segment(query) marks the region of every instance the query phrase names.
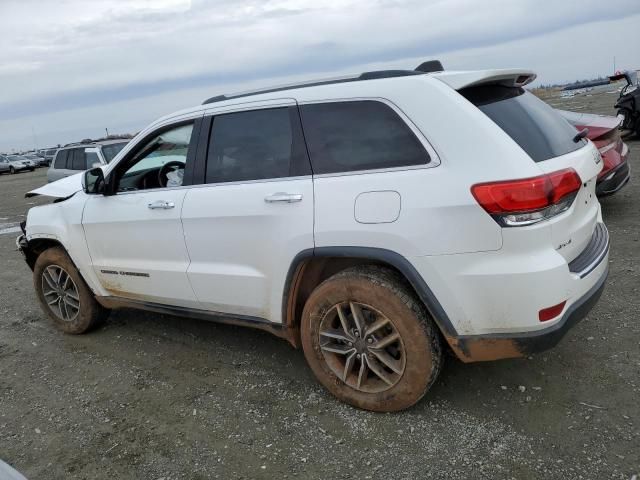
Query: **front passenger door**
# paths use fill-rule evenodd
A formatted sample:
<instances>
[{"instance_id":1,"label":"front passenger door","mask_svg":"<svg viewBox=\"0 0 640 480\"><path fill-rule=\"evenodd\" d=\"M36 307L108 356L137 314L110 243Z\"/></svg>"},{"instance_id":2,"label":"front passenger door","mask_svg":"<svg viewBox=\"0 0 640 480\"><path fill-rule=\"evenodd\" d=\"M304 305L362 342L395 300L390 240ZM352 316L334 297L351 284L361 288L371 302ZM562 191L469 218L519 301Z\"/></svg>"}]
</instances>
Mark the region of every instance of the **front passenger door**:
<instances>
[{"instance_id":1,"label":"front passenger door","mask_svg":"<svg viewBox=\"0 0 640 480\"><path fill-rule=\"evenodd\" d=\"M91 195L86 204L83 215L83 225L94 270L102 285L111 295L138 301L185 307L198 306L186 274L189 263L180 215L188 186L182 185L181 174L193 161L198 134L199 120L191 120L175 125L166 126L146 137L108 173L109 195Z\"/></svg>"}]
</instances>

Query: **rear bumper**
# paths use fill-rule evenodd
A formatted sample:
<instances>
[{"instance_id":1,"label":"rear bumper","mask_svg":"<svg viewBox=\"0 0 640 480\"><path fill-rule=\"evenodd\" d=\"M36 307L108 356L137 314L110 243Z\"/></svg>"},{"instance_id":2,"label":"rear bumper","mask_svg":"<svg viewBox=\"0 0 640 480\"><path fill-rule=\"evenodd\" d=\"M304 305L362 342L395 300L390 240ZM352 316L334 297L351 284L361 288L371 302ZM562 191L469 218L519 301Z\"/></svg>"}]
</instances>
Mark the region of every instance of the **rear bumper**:
<instances>
[{"instance_id":1,"label":"rear bumper","mask_svg":"<svg viewBox=\"0 0 640 480\"><path fill-rule=\"evenodd\" d=\"M608 275L608 268L606 268L596 283L589 291L570 306L559 321L546 329L518 334L505 334L466 336L462 336L455 338L447 338L455 354L464 362L488 361L509 358L523 357L530 354L547 350L557 345L567 332L584 318L598 301L605 287L606 279Z\"/></svg>"},{"instance_id":2,"label":"rear bumper","mask_svg":"<svg viewBox=\"0 0 640 480\"><path fill-rule=\"evenodd\" d=\"M598 197L602 197L614 194L624 187L628 182L630 178L630 168L626 158L623 162L606 175L604 176L602 180L597 183L596 190L596 194Z\"/></svg>"},{"instance_id":3,"label":"rear bumper","mask_svg":"<svg viewBox=\"0 0 640 480\"><path fill-rule=\"evenodd\" d=\"M554 249L544 245L534 245L531 253L524 255L521 248L512 252L488 252L411 259L430 286L441 307L440 311L430 311L445 338L458 358L465 362L485 361L526 356L531 353L553 347L573 325L583 318L598 300L608 274L609 234L603 223L597 222L590 240L575 259L569 262ZM539 311L564 302L564 309L556 318L540 322ZM531 236L532 232L514 232L521 244Z\"/></svg>"}]
</instances>

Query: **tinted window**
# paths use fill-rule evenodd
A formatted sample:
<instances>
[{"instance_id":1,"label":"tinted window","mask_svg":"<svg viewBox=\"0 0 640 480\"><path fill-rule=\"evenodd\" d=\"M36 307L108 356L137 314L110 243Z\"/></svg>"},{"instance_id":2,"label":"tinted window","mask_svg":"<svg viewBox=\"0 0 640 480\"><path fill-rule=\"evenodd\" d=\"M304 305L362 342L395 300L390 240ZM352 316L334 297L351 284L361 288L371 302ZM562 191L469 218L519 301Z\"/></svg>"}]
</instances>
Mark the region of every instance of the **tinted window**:
<instances>
[{"instance_id":1,"label":"tinted window","mask_svg":"<svg viewBox=\"0 0 640 480\"><path fill-rule=\"evenodd\" d=\"M353 101L305 105L301 107L305 136L309 150L314 173L330 173L420 165L429 163L429 155L414 134L401 118L388 105L375 101Z\"/></svg>"},{"instance_id":2,"label":"tinted window","mask_svg":"<svg viewBox=\"0 0 640 480\"><path fill-rule=\"evenodd\" d=\"M54 165L56 169L66 169L66 161L69 150L59 150L55 158Z\"/></svg>"},{"instance_id":3,"label":"tinted window","mask_svg":"<svg viewBox=\"0 0 640 480\"><path fill-rule=\"evenodd\" d=\"M254 180L302 175L310 173L299 126L289 108L276 108L219 115L214 118L211 132L207 162L206 183L212 183Z\"/></svg>"},{"instance_id":4,"label":"tinted window","mask_svg":"<svg viewBox=\"0 0 640 480\"><path fill-rule=\"evenodd\" d=\"M573 139L577 133L575 128L571 125L552 108L544 102L522 88L518 88L492 85L475 87L459 90L461 94L475 105L508 134L534 161L539 162L574 151L585 145L586 141L582 140L576 143Z\"/></svg>"},{"instance_id":5,"label":"tinted window","mask_svg":"<svg viewBox=\"0 0 640 480\"><path fill-rule=\"evenodd\" d=\"M67 160L67 164L68 168L75 170L85 170L86 168L85 154L84 149L74 149L72 155L72 162L69 168L69 160Z\"/></svg>"}]
</instances>

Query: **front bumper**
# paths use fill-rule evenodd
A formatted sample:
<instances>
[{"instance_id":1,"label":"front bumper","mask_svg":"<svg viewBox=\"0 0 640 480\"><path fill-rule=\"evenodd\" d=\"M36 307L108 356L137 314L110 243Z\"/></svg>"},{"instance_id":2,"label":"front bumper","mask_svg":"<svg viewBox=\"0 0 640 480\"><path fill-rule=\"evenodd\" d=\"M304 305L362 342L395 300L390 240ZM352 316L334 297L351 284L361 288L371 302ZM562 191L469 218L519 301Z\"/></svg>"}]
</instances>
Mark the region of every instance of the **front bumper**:
<instances>
[{"instance_id":1,"label":"front bumper","mask_svg":"<svg viewBox=\"0 0 640 480\"><path fill-rule=\"evenodd\" d=\"M602 197L614 194L624 187L628 182L630 178L630 168L628 162L626 160L616 167L599 181L596 187L596 194L598 197Z\"/></svg>"},{"instance_id":2,"label":"front bumper","mask_svg":"<svg viewBox=\"0 0 640 480\"><path fill-rule=\"evenodd\" d=\"M32 271L33 271L36 259L37 259L37 254L30 248L29 243L26 237L25 226L25 222L21 222L20 226L23 232L24 233L17 237L15 242L17 249L22 255L25 261Z\"/></svg>"}]
</instances>

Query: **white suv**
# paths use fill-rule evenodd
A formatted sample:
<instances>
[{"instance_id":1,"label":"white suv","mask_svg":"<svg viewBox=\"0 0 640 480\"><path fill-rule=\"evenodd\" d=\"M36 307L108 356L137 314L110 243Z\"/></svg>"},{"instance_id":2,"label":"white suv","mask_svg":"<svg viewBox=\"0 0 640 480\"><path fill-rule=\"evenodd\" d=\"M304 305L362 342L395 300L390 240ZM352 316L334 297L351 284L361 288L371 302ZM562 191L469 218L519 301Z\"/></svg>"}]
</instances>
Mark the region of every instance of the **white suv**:
<instances>
[{"instance_id":1,"label":"white suv","mask_svg":"<svg viewBox=\"0 0 640 480\"><path fill-rule=\"evenodd\" d=\"M388 71L214 98L199 106L160 119L141 132L110 164L29 192L59 197L56 203L31 209L18 244L34 274L34 285L43 310L66 333L84 333L106 317L110 309L128 307L244 325L268 330L300 347L319 381L339 399L366 410L391 411L406 408L421 398L437 378L447 346L464 363L521 356L554 346L569 328L586 315L603 290L608 268L609 241L594 190L602 163L597 149L552 109L521 87L536 76L522 69L467 72Z\"/></svg>"}]
</instances>

